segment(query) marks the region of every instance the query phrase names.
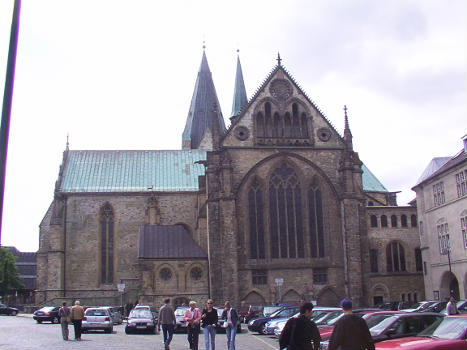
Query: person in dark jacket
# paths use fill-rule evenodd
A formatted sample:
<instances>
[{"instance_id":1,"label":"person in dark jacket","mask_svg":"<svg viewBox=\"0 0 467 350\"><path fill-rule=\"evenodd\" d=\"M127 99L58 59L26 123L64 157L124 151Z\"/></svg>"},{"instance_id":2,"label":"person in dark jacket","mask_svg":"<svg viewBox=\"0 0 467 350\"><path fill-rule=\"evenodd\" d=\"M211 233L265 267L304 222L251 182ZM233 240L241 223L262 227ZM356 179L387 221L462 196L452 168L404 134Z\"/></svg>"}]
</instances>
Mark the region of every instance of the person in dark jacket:
<instances>
[{"instance_id":1,"label":"person in dark jacket","mask_svg":"<svg viewBox=\"0 0 467 350\"><path fill-rule=\"evenodd\" d=\"M205 349L210 350L210 343L211 345L211 350L215 350L215 340L216 328L218 321L218 317L217 310L213 306L213 300L209 299L207 301L207 306L202 312L201 318L202 322L201 326L203 329L205 340Z\"/></svg>"},{"instance_id":2,"label":"person in dark jacket","mask_svg":"<svg viewBox=\"0 0 467 350\"><path fill-rule=\"evenodd\" d=\"M341 306L345 315L337 321L330 339L328 350L334 350L338 349L347 350L375 350L374 342L373 341L366 322L359 316L352 313L352 301L346 298L341 301Z\"/></svg>"},{"instance_id":3,"label":"person in dark jacket","mask_svg":"<svg viewBox=\"0 0 467 350\"><path fill-rule=\"evenodd\" d=\"M310 318L312 313L313 305L312 303L307 302L300 305L300 314L297 318L293 317L288 320L283 330L279 339L280 349L288 348L286 350L315 350L319 349L321 339L320 334L316 325Z\"/></svg>"}]
</instances>

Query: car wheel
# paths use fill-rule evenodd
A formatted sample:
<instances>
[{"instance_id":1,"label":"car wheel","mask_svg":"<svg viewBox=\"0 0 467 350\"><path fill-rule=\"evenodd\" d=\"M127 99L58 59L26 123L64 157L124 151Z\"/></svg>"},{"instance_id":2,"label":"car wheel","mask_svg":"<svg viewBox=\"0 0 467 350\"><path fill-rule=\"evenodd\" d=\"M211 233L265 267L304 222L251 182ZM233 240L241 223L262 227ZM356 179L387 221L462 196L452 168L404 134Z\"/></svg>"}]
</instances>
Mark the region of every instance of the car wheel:
<instances>
[{"instance_id":1,"label":"car wheel","mask_svg":"<svg viewBox=\"0 0 467 350\"><path fill-rule=\"evenodd\" d=\"M259 333L264 334L265 334L266 328L266 324L262 324L260 327L260 329Z\"/></svg>"},{"instance_id":2,"label":"car wheel","mask_svg":"<svg viewBox=\"0 0 467 350\"><path fill-rule=\"evenodd\" d=\"M16 316L17 315L17 311L12 311L11 314L11 316Z\"/></svg>"},{"instance_id":3,"label":"car wheel","mask_svg":"<svg viewBox=\"0 0 467 350\"><path fill-rule=\"evenodd\" d=\"M60 323L59 322L59 318L58 317L54 317L51 322L51 323L56 324Z\"/></svg>"},{"instance_id":4,"label":"car wheel","mask_svg":"<svg viewBox=\"0 0 467 350\"><path fill-rule=\"evenodd\" d=\"M131 334L131 331L129 329L125 328L125 333L127 334Z\"/></svg>"},{"instance_id":5,"label":"car wheel","mask_svg":"<svg viewBox=\"0 0 467 350\"><path fill-rule=\"evenodd\" d=\"M37 323L40 324L43 322L40 320L36 320Z\"/></svg>"},{"instance_id":6,"label":"car wheel","mask_svg":"<svg viewBox=\"0 0 467 350\"><path fill-rule=\"evenodd\" d=\"M111 328L106 328L105 330L104 328L104 332L108 334L112 333L113 329Z\"/></svg>"}]
</instances>

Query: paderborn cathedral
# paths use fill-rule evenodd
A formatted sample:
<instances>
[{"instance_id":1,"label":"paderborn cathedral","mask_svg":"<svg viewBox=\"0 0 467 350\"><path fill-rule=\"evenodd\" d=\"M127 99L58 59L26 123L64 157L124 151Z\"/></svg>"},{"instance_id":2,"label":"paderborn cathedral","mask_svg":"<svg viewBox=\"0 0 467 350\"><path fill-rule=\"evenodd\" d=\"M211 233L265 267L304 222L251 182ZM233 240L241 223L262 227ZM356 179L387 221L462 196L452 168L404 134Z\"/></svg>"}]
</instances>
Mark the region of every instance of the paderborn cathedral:
<instances>
[{"instance_id":1,"label":"paderborn cathedral","mask_svg":"<svg viewBox=\"0 0 467 350\"><path fill-rule=\"evenodd\" d=\"M335 306L343 296L351 297L357 306L372 306L380 302L396 300L423 300L424 294L420 247L415 206L397 206L396 192L388 191L372 173L354 148L346 108L342 118L343 133L339 132L317 107L282 64L280 57L255 94L247 99L239 57L237 63L232 110L227 128L218 100L207 58L204 50L179 150L73 150L66 146L52 201L40 225L36 303L77 300L88 305L117 305L136 300L158 307L164 298L171 297L176 306L192 300L202 303L211 297L218 306L228 299L238 306L249 304L297 303L302 300L314 301L319 305Z\"/></svg>"}]
</instances>

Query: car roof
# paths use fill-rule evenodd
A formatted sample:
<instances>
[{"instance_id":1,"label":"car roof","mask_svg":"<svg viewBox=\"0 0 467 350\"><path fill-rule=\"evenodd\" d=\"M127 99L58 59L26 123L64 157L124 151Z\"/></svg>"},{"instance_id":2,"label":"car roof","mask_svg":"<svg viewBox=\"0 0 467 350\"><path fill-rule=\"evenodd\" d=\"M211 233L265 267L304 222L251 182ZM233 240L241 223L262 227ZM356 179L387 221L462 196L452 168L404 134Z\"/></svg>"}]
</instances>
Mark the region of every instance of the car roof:
<instances>
[{"instance_id":1,"label":"car roof","mask_svg":"<svg viewBox=\"0 0 467 350\"><path fill-rule=\"evenodd\" d=\"M455 315L449 315L445 317L452 318L467 318L467 314L457 314Z\"/></svg>"},{"instance_id":2,"label":"car roof","mask_svg":"<svg viewBox=\"0 0 467 350\"><path fill-rule=\"evenodd\" d=\"M403 312L399 312L401 311L397 312L397 316L403 317L420 316L438 316L445 317L442 314L433 312L409 312L411 313Z\"/></svg>"}]
</instances>

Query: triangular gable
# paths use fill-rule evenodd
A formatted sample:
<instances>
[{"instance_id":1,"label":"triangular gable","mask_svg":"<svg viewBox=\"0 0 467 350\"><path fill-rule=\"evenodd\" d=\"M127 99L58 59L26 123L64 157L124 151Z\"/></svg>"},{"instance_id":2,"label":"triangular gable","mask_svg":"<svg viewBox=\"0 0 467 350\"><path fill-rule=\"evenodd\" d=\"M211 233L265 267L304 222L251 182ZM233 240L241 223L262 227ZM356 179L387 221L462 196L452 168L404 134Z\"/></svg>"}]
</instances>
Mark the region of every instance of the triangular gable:
<instances>
[{"instance_id":1,"label":"triangular gable","mask_svg":"<svg viewBox=\"0 0 467 350\"><path fill-rule=\"evenodd\" d=\"M244 141L241 136L245 133L253 138L254 126L252 111L255 107L255 104L267 97L269 94L267 90L273 80L280 79L284 79L288 81L293 88L293 94L290 99L298 99L309 107L313 116L312 121L314 125L312 139L318 142L311 142L316 146L320 144L318 129L326 129L332 134L334 141L333 146L342 147L344 142L342 137L333 125L324 114L308 96L288 71L281 65L276 65L256 91L253 96L242 110L241 114L232 120L232 123L222 139L222 145L227 146L245 146L249 147L253 146L251 138L249 143L243 135ZM236 128L245 131L243 133ZM328 142L326 145L331 146Z\"/></svg>"}]
</instances>

